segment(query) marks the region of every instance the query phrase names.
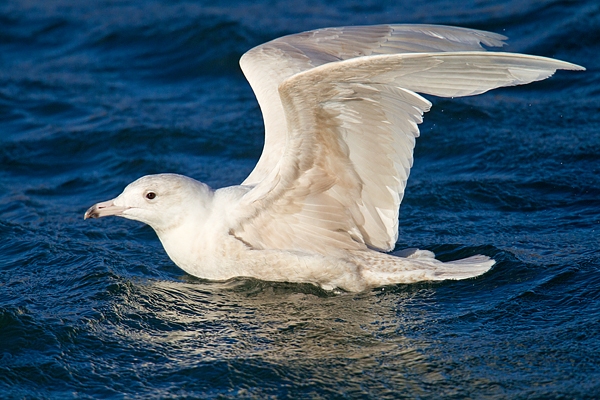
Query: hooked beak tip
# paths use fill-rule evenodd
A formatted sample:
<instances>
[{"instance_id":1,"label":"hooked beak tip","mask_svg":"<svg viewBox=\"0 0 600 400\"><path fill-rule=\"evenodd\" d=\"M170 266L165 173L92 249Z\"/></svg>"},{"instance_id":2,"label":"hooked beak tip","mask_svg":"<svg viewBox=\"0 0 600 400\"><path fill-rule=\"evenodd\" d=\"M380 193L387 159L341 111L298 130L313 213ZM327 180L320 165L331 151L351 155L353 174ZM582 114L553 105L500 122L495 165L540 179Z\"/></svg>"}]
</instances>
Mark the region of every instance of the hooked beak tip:
<instances>
[{"instance_id":1,"label":"hooked beak tip","mask_svg":"<svg viewBox=\"0 0 600 400\"><path fill-rule=\"evenodd\" d=\"M116 206L112 200L109 201L98 203L94 205L87 210L84 215L84 219L93 219L113 215L117 216L122 215L123 211L125 211L127 207Z\"/></svg>"},{"instance_id":2,"label":"hooked beak tip","mask_svg":"<svg viewBox=\"0 0 600 400\"><path fill-rule=\"evenodd\" d=\"M87 210L84 215L84 220L91 218L98 218L99 216L96 205L94 205Z\"/></svg>"}]
</instances>

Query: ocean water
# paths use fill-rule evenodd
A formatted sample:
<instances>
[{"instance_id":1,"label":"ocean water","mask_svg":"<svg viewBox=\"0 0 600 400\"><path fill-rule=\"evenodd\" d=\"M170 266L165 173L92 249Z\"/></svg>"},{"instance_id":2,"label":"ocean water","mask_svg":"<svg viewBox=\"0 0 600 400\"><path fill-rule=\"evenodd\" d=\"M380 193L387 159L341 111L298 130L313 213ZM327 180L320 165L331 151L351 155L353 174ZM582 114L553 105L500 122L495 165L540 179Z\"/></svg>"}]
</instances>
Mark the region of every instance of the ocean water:
<instances>
[{"instance_id":1,"label":"ocean water","mask_svg":"<svg viewBox=\"0 0 600 400\"><path fill-rule=\"evenodd\" d=\"M480 1L271 1L14 0L0 3L0 398L490 398L588 399L600 398L600 2L595 1L498 0ZM472 280L388 286L357 294L327 292L310 285L275 283L244 279L213 283L186 275L169 260L150 227L118 218L83 221L83 213L91 204L117 196L127 183L145 174L164 172L182 173L218 187L240 183L251 170L262 151L263 122L253 94L238 67L238 57L253 46L282 35L321 27L379 23L437 23L489 30L509 36L509 51L554 57L586 66L587 72L559 72L547 81L460 99L429 98L435 105L425 118L415 152L415 163L401 210L399 248L416 247L433 250L444 261L482 252L499 261L489 273Z\"/></svg>"}]
</instances>

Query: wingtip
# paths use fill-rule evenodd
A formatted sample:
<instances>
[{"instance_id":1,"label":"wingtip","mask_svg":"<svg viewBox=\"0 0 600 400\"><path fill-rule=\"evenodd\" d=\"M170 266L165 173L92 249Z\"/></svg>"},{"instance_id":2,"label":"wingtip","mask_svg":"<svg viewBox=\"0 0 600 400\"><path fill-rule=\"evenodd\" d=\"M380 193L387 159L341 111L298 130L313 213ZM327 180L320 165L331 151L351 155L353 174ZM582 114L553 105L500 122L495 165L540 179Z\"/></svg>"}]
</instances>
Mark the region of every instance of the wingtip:
<instances>
[{"instance_id":1,"label":"wingtip","mask_svg":"<svg viewBox=\"0 0 600 400\"><path fill-rule=\"evenodd\" d=\"M586 68L580 65L564 61L561 61L561 66L558 68L562 70L583 71L586 71Z\"/></svg>"}]
</instances>

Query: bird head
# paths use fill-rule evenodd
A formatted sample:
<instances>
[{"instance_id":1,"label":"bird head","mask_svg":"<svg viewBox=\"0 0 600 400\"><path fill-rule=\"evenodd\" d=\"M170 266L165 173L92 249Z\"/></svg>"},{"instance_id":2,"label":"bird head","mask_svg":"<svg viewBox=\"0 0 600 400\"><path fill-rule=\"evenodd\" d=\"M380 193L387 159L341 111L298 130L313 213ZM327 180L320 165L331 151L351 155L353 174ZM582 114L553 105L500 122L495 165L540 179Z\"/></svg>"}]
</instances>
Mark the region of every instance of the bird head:
<instances>
[{"instance_id":1,"label":"bird head","mask_svg":"<svg viewBox=\"0 0 600 400\"><path fill-rule=\"evenodd\" d=\"M178 174L160 174L144 176L128 185L120 195L113 199L95 204L86 211L83 219L111 216L118 216L142 222L148 224L158 232L166 230L172 226L177 225L194 210L205 209L212 198L213 191L206 185L193 179Z\"/></svg>"}]
</instances>

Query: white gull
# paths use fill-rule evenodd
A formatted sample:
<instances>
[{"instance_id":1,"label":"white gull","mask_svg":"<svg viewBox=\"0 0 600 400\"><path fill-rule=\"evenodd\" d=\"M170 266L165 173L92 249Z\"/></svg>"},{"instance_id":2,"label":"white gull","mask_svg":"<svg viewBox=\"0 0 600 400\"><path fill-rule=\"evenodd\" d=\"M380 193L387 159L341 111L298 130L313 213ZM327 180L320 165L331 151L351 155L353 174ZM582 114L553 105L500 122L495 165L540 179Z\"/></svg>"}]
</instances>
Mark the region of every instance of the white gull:
<instances>
[{"instance_id":1,"label":"white gull","mask_svg":"<svg viewBox=\"0 0 600 400\"><path fill-rule=\"evenodd\" d=\"M327 28L283 37L253 48L242 56L240 64L256 95L264 118L266 136L264 150L254 170L241 185L214 190L202 183L182 175L164 174L144 176L132 183L115 199L94 205L85 214L85 219L115 215L143 222L154 229L171 259L187 273L204 279L221 280L242 276L272 281L309 282L327 289L339 288L349 291L357 291L388 284L475 277L488 271L496 261L482 255L445 263L435 259L431 251L410 249L401 256L385 254L394 248L398 235L399 208L413 161L413 150L423 113L430 109L431 103L416 92L445 97L476 95L495 88L525 84L550 77L557 69L584 70L580 66L548 58L512 53L487 52L482 46L495 47L504 45L502 35L471 29L430 25L379 25L375 26Z\"/></svg>"}]
</instances>

